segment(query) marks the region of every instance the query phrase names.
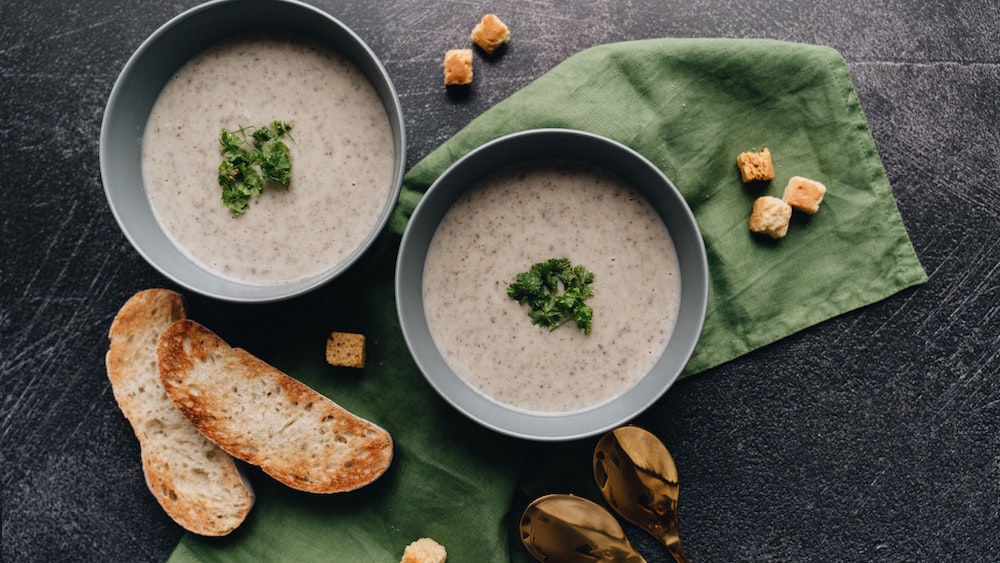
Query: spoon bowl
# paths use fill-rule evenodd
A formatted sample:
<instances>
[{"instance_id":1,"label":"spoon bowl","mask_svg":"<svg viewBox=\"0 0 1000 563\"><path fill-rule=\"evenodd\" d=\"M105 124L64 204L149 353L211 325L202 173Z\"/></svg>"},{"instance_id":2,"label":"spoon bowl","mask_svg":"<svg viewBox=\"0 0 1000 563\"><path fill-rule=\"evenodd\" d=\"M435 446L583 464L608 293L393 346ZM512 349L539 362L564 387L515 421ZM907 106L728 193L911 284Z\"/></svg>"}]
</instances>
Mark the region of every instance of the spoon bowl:
<instances>
[{"instance_id":1,"label":"spoon bowl","mask_svg":"<svg viewBox=\"0 0 1000 563\"><path fill-rule=\"evenodd\" d=\"M626 537L622 528L614 516L598 504L584 498L565 494L551 494L539 498L528 505L521 518L519 528L523 544L536 559L549 563L582 563L602 561L612 561L624 563L645 563L644 559L635 550Z\"/></svg>"},{"instance_id":2,"label":"spoon bowl","mask_svg":"<svg viewBox=\"0 0 1000 563\"><path fill-rule=\"evenodd\" d=\"M688 559L684 552L679 535L677 513L679 491L678 474L675 464L668 450L656 436L636 426L624 426L605 433L595 448L593 463L595 480L608 504L624 519L642 528L664 544L678 563L686 563Z\"/></svg>"}]
</instances>

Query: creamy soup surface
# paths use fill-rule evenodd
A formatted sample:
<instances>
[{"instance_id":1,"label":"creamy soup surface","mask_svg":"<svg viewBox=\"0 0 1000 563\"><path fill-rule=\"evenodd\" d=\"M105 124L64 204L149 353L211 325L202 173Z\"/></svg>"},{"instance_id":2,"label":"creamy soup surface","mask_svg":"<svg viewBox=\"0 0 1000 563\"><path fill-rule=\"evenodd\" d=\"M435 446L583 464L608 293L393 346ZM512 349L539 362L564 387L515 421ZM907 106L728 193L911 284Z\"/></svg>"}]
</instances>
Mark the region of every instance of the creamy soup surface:
<instances>
[{"instance_id":1,"label":"creamy soup surface","mask_svg":"<svg viewBox=\"0 0 1000 563\"><path fill-rule=\"evenodd\" d=\"M143 180L155 217L177 246L211 272L241 282L260 285L274 285L310 277L342 263L375 228L391 194L394 151L390 122L375 89L358 69L343 56L312 43L275 35L241 37L218 44L191 60L169 81L153 107L143 139ZM277 119L292 124L291 140L285 139L291 154L292 164L290 188L267 187L246 213L237 217L223 204L217 178L220 161L219 136L222 129L268 125Z\"/></svg>"},{"instance_id":2,"label":"creamy soup surface","mask_svg":"<svg viewBox=\"0 0 1000 563\"><path fill-rule=\"evenodd\" d=\"M641 194L614 176L583 164L557 161L543 161L514 166L488 177L472 188L449 210L432 238L423 275L424 306L433 341L456 374L486 397L513 408L531 412L569 412L591 408L623 394L642 378L662 355L674 327L679 309L680 278L677 256L670 235L658 215ZM506 287L533 264L552 258L566 258L594 273L594 296L586 302L594 309L592 333L584 334L572 321L553 331L532 324L525 306L508 297Z\"/></svg>"}]
</instances>

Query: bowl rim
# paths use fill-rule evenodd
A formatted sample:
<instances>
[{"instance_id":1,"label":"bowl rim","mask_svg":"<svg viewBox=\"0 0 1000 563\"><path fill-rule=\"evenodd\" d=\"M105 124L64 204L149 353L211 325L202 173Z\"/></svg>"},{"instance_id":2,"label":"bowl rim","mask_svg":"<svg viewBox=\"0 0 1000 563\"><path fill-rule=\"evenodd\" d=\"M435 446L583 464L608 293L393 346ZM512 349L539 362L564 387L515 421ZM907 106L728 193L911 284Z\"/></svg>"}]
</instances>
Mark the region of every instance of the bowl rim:
<instances>
[{"instance_id":1,"label":"bowl rim","mask_svg":"<svg viewBox=\"0 0 1000 563\"><path fill-rule=\"evenodd\" d=\"M337 18L321 9L298 0L210 0L175 15L147 36L130 56L115 80L104 108L99 141L99 157L103 191L115 221L130 244L150 266L177 285L204 296L234 303L268 303L300 296L327 284L353 266L368 250L384 231L398 202L406 165L406 128L400 100L390 76L379 57L359 35ZM319 41L335 51L334 43L350 49L338 51L360 69L376 91L384 108L393 136L393 171L389 193L378 219L360 245L334 265L314 275L286 284L266 284L246 283L221 276L194 262L175 245L150 211L145 223L129 216L128 208L135 205L120 201L127 190L138 190L148 209L149 205L142 182L140 161L138 183L117 179L115 171L121 168L114 147L130 142L116 137L128 136L129 113L136 109L123 107L130 102L127 92L142 75L141 68L151 59L155 60L156 50L205 19L215 17L214 12L240 10L252 14L251 5L261 5L276 10L292 10L301 12L288 18L310 19L310 29L301 36ZM205 41L205 46L186 57L184 62L211 44L239 35L239 31L227 30ZM263 19L258 29L296 33L295 27ZM137 132L139 146L149 111L139 110L145 116ZM147 236L157 238L154 250L147 247ZM171 247L170 257L162 258L163 246ZM158 73L166 75L177 71L177 67ZM144 229L151 229L157 234L146 235ZM178 270L177 263L187 263ZM155 96L148 103L151 109Z\"/></svg>"},{"instance_id":2,"label":"bowl rim","mask_svg":"<svg viewBox=\"0 0 1000 563\"><path fill-rule=\"evenodd\" d=\"M694 216L681 193L663 172L638 152L615 140L591 132L559 128L540 128L507 134L476 147L452 163L430 186L415 207L400 241L395 274L395 289L397 313L406 344L417 366L433 389L454 408L484 427L513 437L537 441L562 441L590 437L614 428L637 416L660 398L676 381L693 353L702 329L707 308L709 276L705 246ZM648 373L627 391L610 400L582 410L563 413L532 412L506 406L487 397L461 380L445 362L430 337L422 302L422 273L428 245L441 219L456 199L477 181L513 164L544 160L577 160L622 176L606 161L595 162L566 147L594 147L639 169L632 178L644 177L654 184L640 186L626 180L643 194L657 210L671 234L681 267L681 296L677 324L662 356Z\"/></svg>"}]
</instances>

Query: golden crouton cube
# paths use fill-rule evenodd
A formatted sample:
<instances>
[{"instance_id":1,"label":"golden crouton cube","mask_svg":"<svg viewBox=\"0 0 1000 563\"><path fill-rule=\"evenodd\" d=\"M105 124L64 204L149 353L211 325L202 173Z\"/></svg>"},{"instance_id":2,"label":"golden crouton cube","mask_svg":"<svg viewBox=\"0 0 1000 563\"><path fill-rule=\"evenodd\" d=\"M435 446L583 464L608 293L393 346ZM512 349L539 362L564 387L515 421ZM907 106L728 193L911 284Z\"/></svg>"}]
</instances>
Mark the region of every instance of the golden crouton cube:
<instances>
[{"instance_id":1,"label":"golden crouton cube","mask_svg":"<svg viewBox=\"0 0 1000 563\"><path fill-rule=\"evenodd\" d=\"M795 176L790 179L784 191L783 198L792 208L811 214L817 212L826 192L826 187L820 183L803 177Z\"/></svg>"},{"instance_id":2,"label":"golden crouton cube","mask_svg":"<svg viewBox=\"0 0 1000 563\"><path fill-rule=\"evenodd\" d=\"M792 211L790 205L783 200L772 196L761 196L754 201L749 222L750 231L767 235L775 239L784 237L787 232Z\"/></svg>"},{"instance_id":3,"label":"golden crouton cube","mask_svg":"<svg viewBox=\"0 0 1000 563\"><path fill-rule=\"evenodd\" d=\"M453 49L446 52L443 65L444 69L444 85L463 85L470 84L473 80L472 58L473 54L471 49Z\"/></svg>"},{"instance_id":4,"label":"golden crouton cube","mask_svg":"<svg viewBox=\"0 0 1000 563\"><path fill-rule=\"evenodd\" d=\"M488 54L492 54L498 48L509 41L510 37L510 32L508 26L493 13L483 16L481 20L474 28L470 36L471 40Z\"/></svg>"},{"instance_id":5,"label":"golden crouton cube","mask_svg":"<svg viewBox=\"0 0 1000 563\"><path fill-rule=\"evenodd\" d=\"M445 548L434 540L430 538L425 537L417 540L406 546L400 563L445 563L447 556Z\"/></svg>"},{"instance_id":6,"label":"golden crouton cube","mask_svg":"<svg viewBox=\"0 0 1000 563\"><path fill-rule=\"evenodd\" d=\"M774 178L775 172L769 149L765 147L761 152L744 152L738 155L737 162L743 182L770 180Z\"/></svg>"},{"instance_id":7,"label":"golden crouton cube","mask_svg":"<svg viewBox=\"0 0 1000 563\"><path fill-rule=\"evenodd\" d=\"M335 366L363 368L365 361L365 336L361 334L338 332L332 332L326 343L326 359L328 363Z\"/></svg>"}]
</instances>

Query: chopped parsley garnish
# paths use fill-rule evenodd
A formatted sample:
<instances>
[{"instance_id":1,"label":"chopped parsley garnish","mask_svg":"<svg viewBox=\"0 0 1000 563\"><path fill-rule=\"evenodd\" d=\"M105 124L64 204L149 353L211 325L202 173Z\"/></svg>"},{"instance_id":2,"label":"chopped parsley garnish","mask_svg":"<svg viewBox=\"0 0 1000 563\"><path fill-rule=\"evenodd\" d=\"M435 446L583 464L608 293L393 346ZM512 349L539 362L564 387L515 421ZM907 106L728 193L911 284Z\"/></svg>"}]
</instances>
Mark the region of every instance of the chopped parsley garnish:
<instances>
[{"instance_id":1,"label":"chopped parsley garnish","mask_svg":"<svg viewBox=\"0 0 1000 563\"><path fill-rule=\"evenodd\" d=\"M242 127L233 131L222 130L220 134L220 146L223 159L218 170L218 180L222 190L222 199L226 206L233 211L234 215L239 215L249 210L249 198L259 196L267 184L277 184L287 188L290 181L291 165L289 149L281 139L287 135L291 140L290 130L292 126L286 122L274 121L270 126L258 127Z\"/></svg>"},{"instance_id":2,"label":"chopped parsley garnish","mask_svg":"<svg viewBox=\"0 0 1000 563\"><path fill-rule=\"evenodd\" d=\"M514 300L530 306L529 317L534 324L554 330L572 319L586 335L591 333L593 309L584 302L594 294L592 286L594 275L582 266L573 266L567 258L558 259L554 258L533 265L529 271L517 275L515 282L508 286L507 293Z\"/></svg>"}]
</instances>

